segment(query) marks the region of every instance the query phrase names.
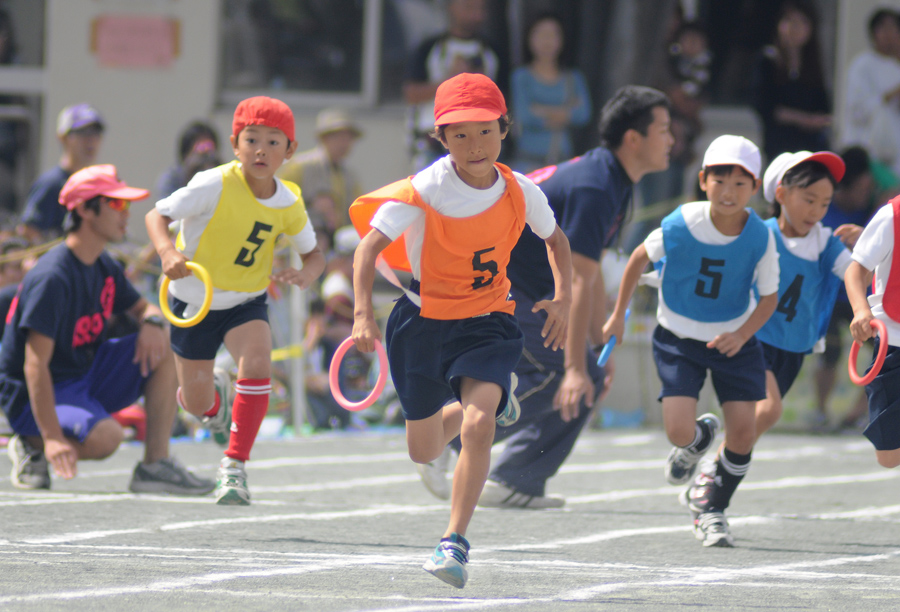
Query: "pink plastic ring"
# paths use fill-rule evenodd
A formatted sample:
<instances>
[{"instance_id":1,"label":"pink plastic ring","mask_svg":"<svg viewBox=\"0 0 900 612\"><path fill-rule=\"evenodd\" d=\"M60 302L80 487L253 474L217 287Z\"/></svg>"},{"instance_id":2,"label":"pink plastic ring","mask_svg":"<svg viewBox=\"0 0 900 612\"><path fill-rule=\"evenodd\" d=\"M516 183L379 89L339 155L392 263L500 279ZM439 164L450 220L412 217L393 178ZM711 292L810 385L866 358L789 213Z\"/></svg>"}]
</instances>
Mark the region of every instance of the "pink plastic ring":
<instances>
[{"instance_id":1,"label":"pink plastic ring","mask_svg":"<svg viewBox=\"0 0 900 612\"><path fill-rule=\"evenodd\" d=\"M856 366L859 349L861 345L854 341L850 349L848 366L850 379L855 385L864 386L872 382L879 373L883 365L888 347L888 339L886 326L881 320L873 319L870 324L877 332L879 336L879 348L874 362L869 372L864 376L859 376Z\"/></svg>"},{"instance_id":2,"label":"pink plastic ring","mask_svg":"<svg viewBox=\"0 0 900 612\"><path fill-rule=\"evenodd\" d=\"M341 391L339 383L339 374L340 364L345 354L353 344L352 338L348 337L338 346L331 362L329 372L329 380L330 388L334 398L340 406L349 411L361 411L372 405L381 394L386 384L388 373L388 362L386 352L381 342L375 341L376 352L379 359L379 376L371 393L364 399L358 402L351 402L345 398Z\"/></svg>"}]
</instances>

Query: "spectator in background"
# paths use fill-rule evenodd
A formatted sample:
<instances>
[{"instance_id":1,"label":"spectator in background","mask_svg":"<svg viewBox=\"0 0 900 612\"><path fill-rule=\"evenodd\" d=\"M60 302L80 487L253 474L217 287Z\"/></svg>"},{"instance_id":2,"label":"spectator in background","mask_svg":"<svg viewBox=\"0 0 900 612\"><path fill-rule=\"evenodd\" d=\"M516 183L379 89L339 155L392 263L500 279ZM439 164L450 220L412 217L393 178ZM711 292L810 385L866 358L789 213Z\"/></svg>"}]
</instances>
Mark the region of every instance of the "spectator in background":
<instances>
[{"instance_id":1,"label":"spectator in background","mask_svg":"<svg viewBox=\"0 0 900 612\"><path fill-rule=\"evenodd\" d=\"M218 152L219 140L215 129L208 124L200 121L195 121L186 126L179 136L178 163L169 168L160 176L157 186L157 199L164 199L180 188L186 185L197 172L215 167L221 164Z\"/></svg>"},{"instance_id":2,"label":"spectator in background","mask_svg":"<svg viewBox=\"0 0 900 612\"><path fill-rule=\"evenodd\" d=\"M864 148L852 145L840 154L846 165L845 175L836 189L832 203L821 224L834 230L844 224L853 224L864 227L878 208L886 201L900 192L900 179L886 167L870 157ZM853 315L843 282L839 290L825 338L825 348L820 357L815 376L817 409L812 418L812 429L828 429L828 406L830 397L836 385L838 366L844 348L840 331L848 328ZM867 418L867 402L864 390L860 389L854 404L837 426L838 430L856 428Z\"/></svg>"},{"instance_id":3,"label":"spectator in background","mask_svg":"<svg viewBox=\"0 0 900 612\"><path fill-rule=\"evenodd\" d=\"M843 118L841 128L841 140L846 145L865 145L876 158L891 166L896 173L900 168L900 59L900 18L896 10L881 7L871 15L868 26L871 48L855 57L848 69Z\"/></svg>"},{"instance_id":4,"label":"spectator in background","mask_svg":"<svg viewBox=\"0 0 900 612\"><path fill-rule=\"evenodd\" d=\"M652 230L657 228L661 219L675 207L684 192L684 178L687 168L695 159L694 142L703 129L700 114L709 101L710 70L713 58L708 46L708 38L705 30L696 22L684 22L676 28L668 44L666 61L660 75L656 78L658 89L666 93L671 102L671 131L674 141L667 170L645 175L637 185L642 208L662 202L671 201L671 208L656 215L653 220L646 219L635 222L628 233L624 248L629 252L636 248Z\"/></svg>"},{"instance_id":5,"label":"spectator in background","mask_svg":"<svg viewBox=\"0 0 900 612\"><path fill-rule=\"evenodd\" d=\"M503 88L499 55L489 42L480 35L487 18L486 0L447 0L447 9L449 24L446 32L426 40L415 51L409 64L403 88L405 101L411 106L410 137L413 171L424 169L446 153L440 142L429 135L434 128L434 98L438 86L447 79L461 73L480 73L486 75Z\"/></svg>"},{"instance_id":6,"label":"spectator in background","mask_svg":"<svg viewBox=\"0 0 900 612\"><path fill-rule=\"evenodd\" d=\"M514 128L517 134L517 157L516 170L527 172L570 158L574 156L570 128L586 126L591 116L592 105L585 78L580 70L563 65L565 45L563 25L559 17L552 13L542 13L533 20L526 31L524 54L526 65L518 68L512 74L512 111L516 121Z\"/></svg>"},{"instance_id":7,"label":"spectator in background","mask_svg":"<svg viewBox=\"0 0 900 612\"><path fill-rule=\"evenodd\" d=\"M57 124L57 136L62 146L63 151L58 165L40 175L33 184L27 197L18 232L28 240L34 242L55 238L62 235L66 209L59 204L59 194L64 184L73 173L83 168L94 164L98 154L104 128L104 123L99 113L88 104L77 104L64 108L59 114Z\"/></svg>"},{"instance_id":8,"label":"spectator in background","mask_svg":"<svg viewBox=\"0 0 900 612\"><path fill-rule=\"evenodd\" d=\"M753 82L753 104L763 123L763 150L770 161L782 152L803 150L816 151L829 149L829 128L831 124L831 108L826 89L822 67L817 29L817 15L809 0L786 0L780 8L773 45L765 46L757 62Z\"/></svg>"},{"instance_id":9,"label":"spectator in background","mask_svg":"<svg viewBox=\"0 0 900 612\"><path fill-rule=\"evenodd\" d=\"M27 242L20 238L13 237L0 242L0 280L0 339L5 328L6 317L25 273L22 259L18 258L6 261L9 257L15 257L17 253L29 248Z\"/></svg>"},{"instance_id":10,"label":"spectator in background","mask_svg":"<svg viewBox=\"0 0 900 612\"><path fill-rule=\"evenodd\" d=\"M344 111L337 109L326 109L319 113L316 120L316 136L319 142L316 148L296 155L278 171L278 177L298 184L309 214L313 217L314 226L320 226L330 233L350 222L348 212L351 203L363 193L356 174L346 163L346 159L350 154L357 139L362 136L362 132L350 116Z\"/></svg>"},{"instance_id":11,"label":"spectator in background","mask_svg":"<svg viewBox=\"0 0 900 612\"><path fill-rule=\"evenodd\" d=\"M309 422L316 429L344 429L354 422L351 413L339 406L331 393L328 380L330 363L340 343L351 334L353 322L354 298L352 282L354 252L360 241L360 236L351 224L335 231L333 256L328 263L321 287L321 299L312 305L303 347L308 355L306 378ZM359 401L368 395L368 372L372 358L352 346L340 364L339 379L343 394L351 401Z\"/></svg>"}]
</instances>

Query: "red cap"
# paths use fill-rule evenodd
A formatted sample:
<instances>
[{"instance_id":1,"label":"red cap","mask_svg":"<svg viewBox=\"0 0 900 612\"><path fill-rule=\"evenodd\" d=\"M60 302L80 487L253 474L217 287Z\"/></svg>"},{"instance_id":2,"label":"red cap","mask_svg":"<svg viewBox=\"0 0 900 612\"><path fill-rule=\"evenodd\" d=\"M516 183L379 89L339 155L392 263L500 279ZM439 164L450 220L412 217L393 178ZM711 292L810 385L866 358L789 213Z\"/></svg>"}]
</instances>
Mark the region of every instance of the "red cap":
<instances>
[{"instance_id":1,"label":"red cap","mask_svg":"<svg viewBox=\"0 0 900 612\"><path fill-rule=\"evenodd\" d=\"M262 96L258 96L242 100L235 110L232 129L236 139L241 130L248 126L259 125L278 129L282 131L290 141L294 141L295 133L295 126L293 114L288 105L277 99Z\"/></svg>"},{"instance_id":2,"label":"red cap","mask_svg":"<svg viewBox=\"0 0 900 612\"><path fill-rule=\"evenodd\" d=\"M443 125L468 121L491 121L507 114L507 108L503 95L493 81L483 74L471 73L462 73L441 83L436 92L435 103L435 125Z\"/></svg>"},{"instance_id":3,"label":"red cap","mask_svg":"<svg viewBox=\"0 0 900 612\"><path fill-rule=\"evenodd\" d=\"M78 204L88 201L97 196L134 201L145 199L149 196L149 190L131 187L118 179L115 165L106 164L89 166L72 174L63 186L59 196L59 203L69 210L74 209Z\"/></svg>"}]
</instances>

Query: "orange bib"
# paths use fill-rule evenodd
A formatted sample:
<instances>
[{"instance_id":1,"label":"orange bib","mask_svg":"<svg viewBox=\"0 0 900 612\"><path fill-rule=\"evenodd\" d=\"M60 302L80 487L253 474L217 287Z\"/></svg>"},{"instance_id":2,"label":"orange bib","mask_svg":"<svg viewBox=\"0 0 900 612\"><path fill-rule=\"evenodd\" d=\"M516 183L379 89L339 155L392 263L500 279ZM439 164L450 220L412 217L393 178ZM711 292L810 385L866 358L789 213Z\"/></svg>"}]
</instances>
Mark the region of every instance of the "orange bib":
<instances>
[{"instance_id":1,"label":"orange bib","mask_svg":"<svg viewBox=\"0 0 900 612\"><path fill-rule=\"evenodd\" d=\"M507 186L502 197L488 209L472 217L456 218L443 215L424 202L411 183L411 177L391 184L356 200L350 209L350 217L360 235L365 236L371 229L369 224L379 206L389 201L400 201L423 209L426 215L421 260L420 295L422 299L422 317L445 320L462 319L494 312L514 313L515 303L507 299L510 287L506 272L511 252L525 226L525 201L523 192L511 170L498 162L497 167ZM392 269L411 271L403 235L381 252Z\"/></svg>"}]
</instances>

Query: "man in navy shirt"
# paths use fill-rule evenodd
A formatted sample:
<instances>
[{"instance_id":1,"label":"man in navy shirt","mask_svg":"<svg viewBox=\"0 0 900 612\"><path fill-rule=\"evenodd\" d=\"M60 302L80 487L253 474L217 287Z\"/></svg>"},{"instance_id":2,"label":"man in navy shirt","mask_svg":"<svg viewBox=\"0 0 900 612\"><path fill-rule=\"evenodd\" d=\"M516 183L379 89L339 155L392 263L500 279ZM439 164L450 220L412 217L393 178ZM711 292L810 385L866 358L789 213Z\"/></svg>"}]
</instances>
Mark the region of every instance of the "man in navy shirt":
<instances>
[{"instance_id":1,"label":"man in navy shirt","mask_svg":"<svg viewBox=\"0 0 900 612\"><path fill-rule=\"evenodd\" d=\"M554 285L545 245L527 227L512 253L507 272L512 284L511 294L516 303L516 317L525 337L525 350L516 370L518 385L516 392L523 414L515 425L497 429L495 440L509 439L504 453L494 465L478 504L483 506L542 508L563 506L564 498L545 495L545 482L556 473L569 454L590 413L596 392L603 389L605 375L589 347L600 343L606 315L605 290L600 264L603 251L614 244L631 205L633 185L648 173L666 170L673 141L670 131L669 100L663 93L647 87L625 86L602 109L600 125L602 145L566 163L538 170L530 175L547 196L558 223L570 241L573 264L573 300L565 351L553 351L544 347L541 332L545 317L531 311L535 302L552 297ZM448 488L445 475L448 451L437 461L420 469L424 484L440 498Z\"/></svg>"},{"instance_id":2,"label":"man in navy shirt","mask_svg":"<svg viewBox=\"0 0 900 612\"><path fill-rule=\"evenodd\" d=\"M73 173L95 163L98 154L104 128L103 120L95 109L87 104L77 104L64 108L59 114L57 124L57 136L62 146L63 151L58 165L40 175L30 188L17 231L30 241L34 242L59 237L63 232L62 226L66 210L59 205L58 199L62 187Z\"/></svg>"},{"instance_id":3,"label":"man in navy shirt","mask_svg":"<svg viewBox=\"0 0 900 612\"><path fill-rule=\"evenodd\" d=\"M50 488L49 462L58 476L69 479L76 475L78 460L110 457L123 440L123 429L110 415L131 405L143 394L147 420L144 460L136 466L130 485L132 491L203 495L213 490L214 482L197 478L168 456L169 435L175 414L176 377L174 360L159 309L147 303L124 277L122 267L104 250L108 243L124 239L131 201L147 198L149 191L128 186L117 178L114 165L89 166L73 174L63 187L58 199L67 211L64 242L47 252L25 276L10 308L0 350L0 403L15 434L9 444L13 485L27 489ZM138 334L107 340L106 333L111 316L129 314L142 323Z\"/></svg>"}]
</instances>

